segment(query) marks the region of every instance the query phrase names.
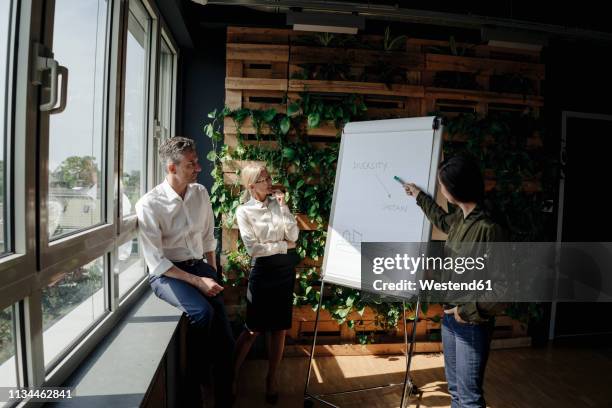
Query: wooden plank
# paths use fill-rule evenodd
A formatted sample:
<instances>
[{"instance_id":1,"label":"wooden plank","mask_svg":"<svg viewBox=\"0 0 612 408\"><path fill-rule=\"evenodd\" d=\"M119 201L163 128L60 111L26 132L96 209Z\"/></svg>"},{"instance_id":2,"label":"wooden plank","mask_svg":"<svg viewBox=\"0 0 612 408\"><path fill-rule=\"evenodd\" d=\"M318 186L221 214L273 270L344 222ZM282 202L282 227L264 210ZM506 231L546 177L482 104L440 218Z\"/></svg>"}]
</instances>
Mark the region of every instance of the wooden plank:
<instances>
[{"instance_id":1,"label":"wooden plank","mask_svg":"<svg viewBox=\"0 0 612 408\"><path fill-rule=\"evenodd\" d=\"M341 64L348 64L357 67L361 67L371 65L382 62L390 63L399 68L408 69L424 69L424 55L420 53L401 51L380 51L359 49L341 48L331 48L311 46L300 46L292 45L290 51L290 64L326 63L333 62Z\"/></svg>"},{"instance_id":2,"label":"wooden plank","mask_svg":"<svg viewBox=\"0 0 612 408\"><path fill-rule=\"evenodd\" d=\"M244 145L258 145L272 149L276 149L278 145L276 141L254 141L247 140L243 141ZM230 148L234 148L238 146L238 139L237 134L233 133L225 132L224 137L224 143L230 147Z\"/></svg>"},{"instance_id":3,"label":"wooden plank","mask_svg":"<svg viewBox=\"0 0 612 408\"><path fill-rule=\"evenodd\" d=\"M277 44L288 44L289 36L293 31L289 29L261 28L245 27L227 27L227 43L254 43Z\"/></svg>"},{"instance_id":4,"label":"wooden plank","mask_svg":"<svg viewBox=\"0 0 612 408\"><path fill-rule=\"evenodd\" d=\"M233 110L236 110L242 108L242 91L228 90L226 90L225 97L225 106Z\"/></svg>"},{"instance_id":5,"label":"wooden plank","mask_svg":"<svg viewBox=\"0 0 612 408\"><path fill-rule=\"evenodd\" d=\"M492 103L509 104L523 105L540 107L544 105L544 98L540 96L524 95L479 91L459 90L429 87L425 87L425 97L433 99L443 99Z\"/></svg>"},{"instance_id":6,"label":"wooden plank","mask_svg":"<svg viewBox=\"0 0 612 408\"><path fill-rule=\"evenodd\" d=\"M477 73L483 75L497 75L511 73L520 74L528 78L540 80L545 79L545 68L544 64L539 64L523 62L487 59L483 58L467 57L427 53L425 56L425 69L429 71L448 71Z\"/></svg>"},{"instance_id":7,"label":"wooden plank","mask_svg":"<svg viewBox=\"0 0 612 408\"><path fill-rule=\"evenodd\" d=\"M285 78L285 75L279 76L275 76L272 72L271 65L266 68L249 68L247 63L247 67L245 67L243 76L247 78L277 79L281 79Z\"/></svg>"},{"instance_id":8,"label":"wooden plank","mask_svg":"<svg viewBox=\"0 0 612 408\"><path fill-rule=\"evenodd\" d=\"M241 181L238 175L234 172L226 172L228 173L223 173L224 184L228 186L237 186L239 190L242 190L241 183ZM279 184L273 184L273 188L283 189L283 186ZM232 228L237 228L237 225L234 224Z\"/></svg>"},{"instance_id":9,"label":"wooden plank","mask_svg":"<svg viewBox=\"0 0 612 408\"><path fill-rule=\"evenodd\" d=\"M242 77L243 75L243 63L240 61L226 61L226 77Z\"/></svg>"},{"instance_id":10,"label":"wooden plank","mask_svg":"<svg viewBox=\"0 0 612 408\"><path fill-rule=\"evenodd\" d=\"M236 243L238 239L239 235L239 231L236 229L228 229L224 228L222 231L222 245L221 247L223 251L232 251L236 250Z\"/></svg>"},{"instance_id":11,"label":"wooden plank","mask_svg":"<svg viewBox=\"0 0 612 408\"><path fill-rule=\"evenodd\" d=\"M256 134L256 130L253 124L252 118L246 118L241 125L237 125L233 118L229 117L224 117L224 132L231 134L237 134L240 127L240 132L244 134ZM272 133L272 132L268 125L263 124L260 130L260 134L264 135L268 135Z\"/></svg>"},{"instance_id":12,"label":"wooden plank","mask_svg":"<svg viewBox=\"0 0 612 408\"><path fill-rule=\"evenodd\" d=\"M319 230L318 223L314 222L310 220L306 214L297 214L296 216L296 220L300 229L300 230L307 231ZM323 224L322 228L325 230L327 229L327 225Z\"/></svg>"},{"instance_id":13,"label":"wooden plank","mask_svg":"<svg viewBox=\"0 0 612 408\"><path fill-rule=\"evenodd\" d=\"M343 129L337 129L332 121L327 122L322 122L319 126L315 128L311 128L307 127L304 129L309 136L331 137L334 138L340 135Z\"/></svg>"},{"instance_id":14,"label":"wooden plank","mask_svg":"<svg viewBox=\"0 0 612 408\"><path fill-rule=\"evenodd\" d=\"M507 57L514 55L523 59L527 58L532 61L539 61L541 57L541 51L521 49L506 47L495 47L484 44L476 44L461 42L457 42L456 45L459 50L467 49L474 52L477 55L492 58L496 53ZM427 52L427 47L434 47L445 48L449 47L449 40L437 40L413 38L407 38L407 48L410 50L422 50L423 52Z\"/></svg>"},{"instance_id":15,"label":"wooden plank","mask_svg":"<svg viewBox=\"0 0 612 408\"><path fill-rule=\"evenodd\" d=\"M543 140L539 134L535 133L535 134L529 136L526 140L526 148L531 149L538 148L543 146ZM459 142L466 142L470 139L469 135L460 134L456 134L450 135L448 132L444 132L443 137L444 141ZM491 135L486 135L482 143L483 146L487 146L491 145L495 143L495 140Z\"/></svg>"},{"instance_id":16,"label":"wooden plank","mask_svg":"<svg viewBox=\"0 0 612 408\"><path fill-rule=\"evenodd\" d=\"M287 105L285 99L285 93L281 91L271 91L249 90L242 91L243 107L248 109L259 110L275 109L279 113L286 113Z\"/></svg>"},{"instance_id":17,"label":"wooden plank","mask_svg":"<svg viewBox=\"0 0 612 408\"><path fill-rule=\"evenodd\" d=\"M310 92L333 93L363 94L378 95L392 95L399 96L424 97L424 89L420 86L412 85L394 84L390 86L382 83L354 82L350 81L327 81L290 79L288 90L291 92L302 92L306 91Z\"/></svg>"},{"instance_id":18,"label":"wooden plank","mask_svg":"<svg viewBox=\"0 0 612 408\"><path fill-rule=\"evenodd\" d=\"M248 44L238 44L228 43L226 46L226 59L229 60L256 61L260 61L265 63L274 62L289 62L289 47L285 45Z\"/></svg>"},{"instance_id":19,"label":"wooden plank","mask_svg":"<svg viewBox=\"0 0 612 408\"><path fill-rule=\"evenodd\" d=\"M225 82L225 88L233 90L257 90L280 91L287 91L287 80L283 79L246 78L226 77Z\"/></svg>"},{"instance_id":20,"label":"wooden plank","mask_svg":"<svg viewBox=\"0 0 612 408\"><path fill-rule=\"evenodd\" d=\"M308 136L331 137L335 138L341 133L341 129L337 129L333 123L334 122L323 122L318 128L311 128L305 127L303 130ZM240 132L244 134L257 134L251 117L245 119L240 127ZM232 134L236 134L239 128L231 117L226 117L224 120L224 129L226 133ZM261 126L260 134L265 135L272 134L272 130L265 124Z\"/></svg>"}]
</instances>

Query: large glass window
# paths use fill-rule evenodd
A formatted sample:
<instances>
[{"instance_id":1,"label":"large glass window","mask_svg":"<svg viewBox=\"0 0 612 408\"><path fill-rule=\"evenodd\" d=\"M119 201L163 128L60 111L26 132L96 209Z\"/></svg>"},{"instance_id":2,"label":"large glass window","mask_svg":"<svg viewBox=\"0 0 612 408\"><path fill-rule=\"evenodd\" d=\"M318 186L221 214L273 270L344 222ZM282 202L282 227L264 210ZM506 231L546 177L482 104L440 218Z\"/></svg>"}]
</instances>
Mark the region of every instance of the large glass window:
<instances>
[{"instance_id":1,"label":"large glass window","mask_svg":"<svg viewBox=\"0 0 612 408\"><path fill-rule=\"evenodd\" d=\"M104 152L104 71L107 64L105 59L107 12L108 2L104 0L56 0L55 5L55 15L53 35L53 46L54 58L69 69L66 107L63 112L50 115L49 132L49 161L48 233L50 240L75 231L85 229L103 222L103 177L105 165Z\"/></svg>"},{"instance_id":2,"label":"large glass window","mask_svg":"<svg viewBox=\"0 0 612 408\"><path fill-rule=\"evenodd\" d=\"M8 251L8 229L6 224L8 207L6 190L7 182L7 170L6 166L7 162L6 152L7 132L7 103L10 93L10 88L7 75L9 56L9 43L11 24L11 0L0 1L0 208L0 253Z\"/></svg>"},{"instance_id":3,"label":"large glass window","mask_svg":"<svg viewBox=\"0 0 612 408\"><path fill-rule=\"evenodd\" d=\"M157 129L154 148L156 153L159 146L163 141L172 136L171 134L173 105L173 78L174 72L175 56L165 38L162 37L159 60L158 96L157 125ZM159 163L156 167L155 181L158 183L162 181L165 176L165 169L163 163Z\"/></svg>"},{"instance_id":4,"label":"large glass window","mask_svg":"<svg viewBox=\"0 0 612 408\"><path fill-rule=\"evenodd\" d=\"M137 237L134 238L119 246L118 251L118 262L116 266L116 270L118 274L119 292L119 297L121 298L143 278L147 273L145 264Z\"/></svg>"},{"instance_id":5,"label":"large glass window","mask_svg":"<svg viewBox=\"0 0 612 408\"><path fill-rule=\"evenodd\" d=\"M14 321L13 323L12 307L10 307L0 311L0 387L13 387L17 385L17 375L15 357ZM0 401L0 404L4 401Z\"/></svg>"},{"instance_id":6,"label":"large glass window","mask_svg":"<svg viewBox=\"0 0 612 408\"><path fill-rule=\"evenodd\" d=\"M122 200L129 200L130 213L122 212L125 216L133 213L133 207L140 196L144 193L146 180L145 175L145 152L147 129L148 83L151 19L140 1L130 1L130 12L129 10L125 78L124 129L123 141L122 182ZM121 209L127 208L124 202Z\"/></svg>"},{"instance_id":7,"label":"large glass window","mask_svg":"<svg viewBox=\"0 0 612 408\"><path fill-rule=\"evenodd\" d=\"M104 292L103 288L105 261L103 256L71 272L58 275L43 291L42 298L44 359L46 368L59 356L81 335L104 314L105 310Z\"/></svg>"}]
</instances>

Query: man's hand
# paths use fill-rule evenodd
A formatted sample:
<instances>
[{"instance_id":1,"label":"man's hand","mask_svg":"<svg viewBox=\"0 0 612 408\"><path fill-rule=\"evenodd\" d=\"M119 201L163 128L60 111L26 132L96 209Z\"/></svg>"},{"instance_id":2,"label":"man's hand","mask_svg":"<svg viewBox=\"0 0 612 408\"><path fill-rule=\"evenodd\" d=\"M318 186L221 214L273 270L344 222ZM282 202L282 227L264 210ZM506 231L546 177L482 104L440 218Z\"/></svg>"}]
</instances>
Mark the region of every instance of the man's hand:
<instances>
[{"instance_id":1,"label":"man's hand","mask_svg":"<svg viewBox=\"0 0 612 408\"><path fill-rule=\"evenodd\" d=\"M285 241L287 244L287 249L294 249L296 247L296 243L292 241Z\"/></svg>"},{"instance_id":2,"label":"man's hand","mask_svg":"<svg viewBox=\"0 0 612 408\"><path fill-rule=\"evenodd\" d=\"M224 288L218 284L216 282L214 279L206 277L202 277L188 273L175 266L174 266L167 270L164 274L165 276L181 280L197 288L207 296L211 296L212 297L218 295Z\"/></svg>"},{"instance_id":3,"label":"man's hand","mask_svg":"<svg viewBox=\"0 0 612 408\"><path fill-rule=\"evenodd\" d=\"M218 284L215 280L207 277L195 277L196 287L201 291L207 296L213 297L219 294L224 288Z\"/></svg>"}]
</instances>

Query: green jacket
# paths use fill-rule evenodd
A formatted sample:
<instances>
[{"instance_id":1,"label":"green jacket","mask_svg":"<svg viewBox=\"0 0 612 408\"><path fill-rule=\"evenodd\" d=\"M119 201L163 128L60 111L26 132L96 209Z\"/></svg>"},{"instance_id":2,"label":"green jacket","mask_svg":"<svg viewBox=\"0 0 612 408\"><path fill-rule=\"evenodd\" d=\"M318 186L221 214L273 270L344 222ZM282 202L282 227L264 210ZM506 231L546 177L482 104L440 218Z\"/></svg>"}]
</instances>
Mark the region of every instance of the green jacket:
<instances>
[{"instance_id":1,"label":"green jacket","mask_svg":"<svg viewBox=\"0 0 612 408\"><path fill-rule=\"evenodd\" d=\"M420 192L416 198L416 201L432 224L449 236L444 247L457 254L453 249L453 243L461 243L464 252L466 248L465 243L473 243L478 246L485 242L506 242L506 236L502 228L490 219L478 204L464 220L462 211L458 208L452 212L448 213L443 209L427 194ZM505 309L506 304L497 302L469 302L456 304L460 317L467 322L474 323L482 323L486 322Z\"/></svg>"}]
</instances>

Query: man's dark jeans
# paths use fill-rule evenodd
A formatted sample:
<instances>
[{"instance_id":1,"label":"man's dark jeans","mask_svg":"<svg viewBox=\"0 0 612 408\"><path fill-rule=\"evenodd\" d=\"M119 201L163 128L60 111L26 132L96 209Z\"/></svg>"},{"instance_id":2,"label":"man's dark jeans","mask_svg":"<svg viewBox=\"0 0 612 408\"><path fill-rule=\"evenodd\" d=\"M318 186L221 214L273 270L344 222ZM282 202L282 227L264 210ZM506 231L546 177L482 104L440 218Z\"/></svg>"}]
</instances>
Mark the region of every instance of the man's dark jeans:
<instances>
[{"instance_id":1,"label":"man's dark jeans","mask_svg":"<svg viewBox=\"0 0 612 408\"><path fill-rule=\"evenodd\" d=\"M189 406L202 406L199 386L206 378L208 364L213 363L216 407L230 406L233 376L233 364L234 340L226 312L222 293L213 297L205 296L199 289L183 281L162 275L158 277L150 276L150 284L156 296L183 311L189 319L190 324L187 336L187 376L190 383L187 387L189 396L184 396L190 401ZM202 277L209 277L219 282L216 271L204 261L198 261L193 263L175 262L176 266L189 273Z\"/></svg>"}]
</instances>

